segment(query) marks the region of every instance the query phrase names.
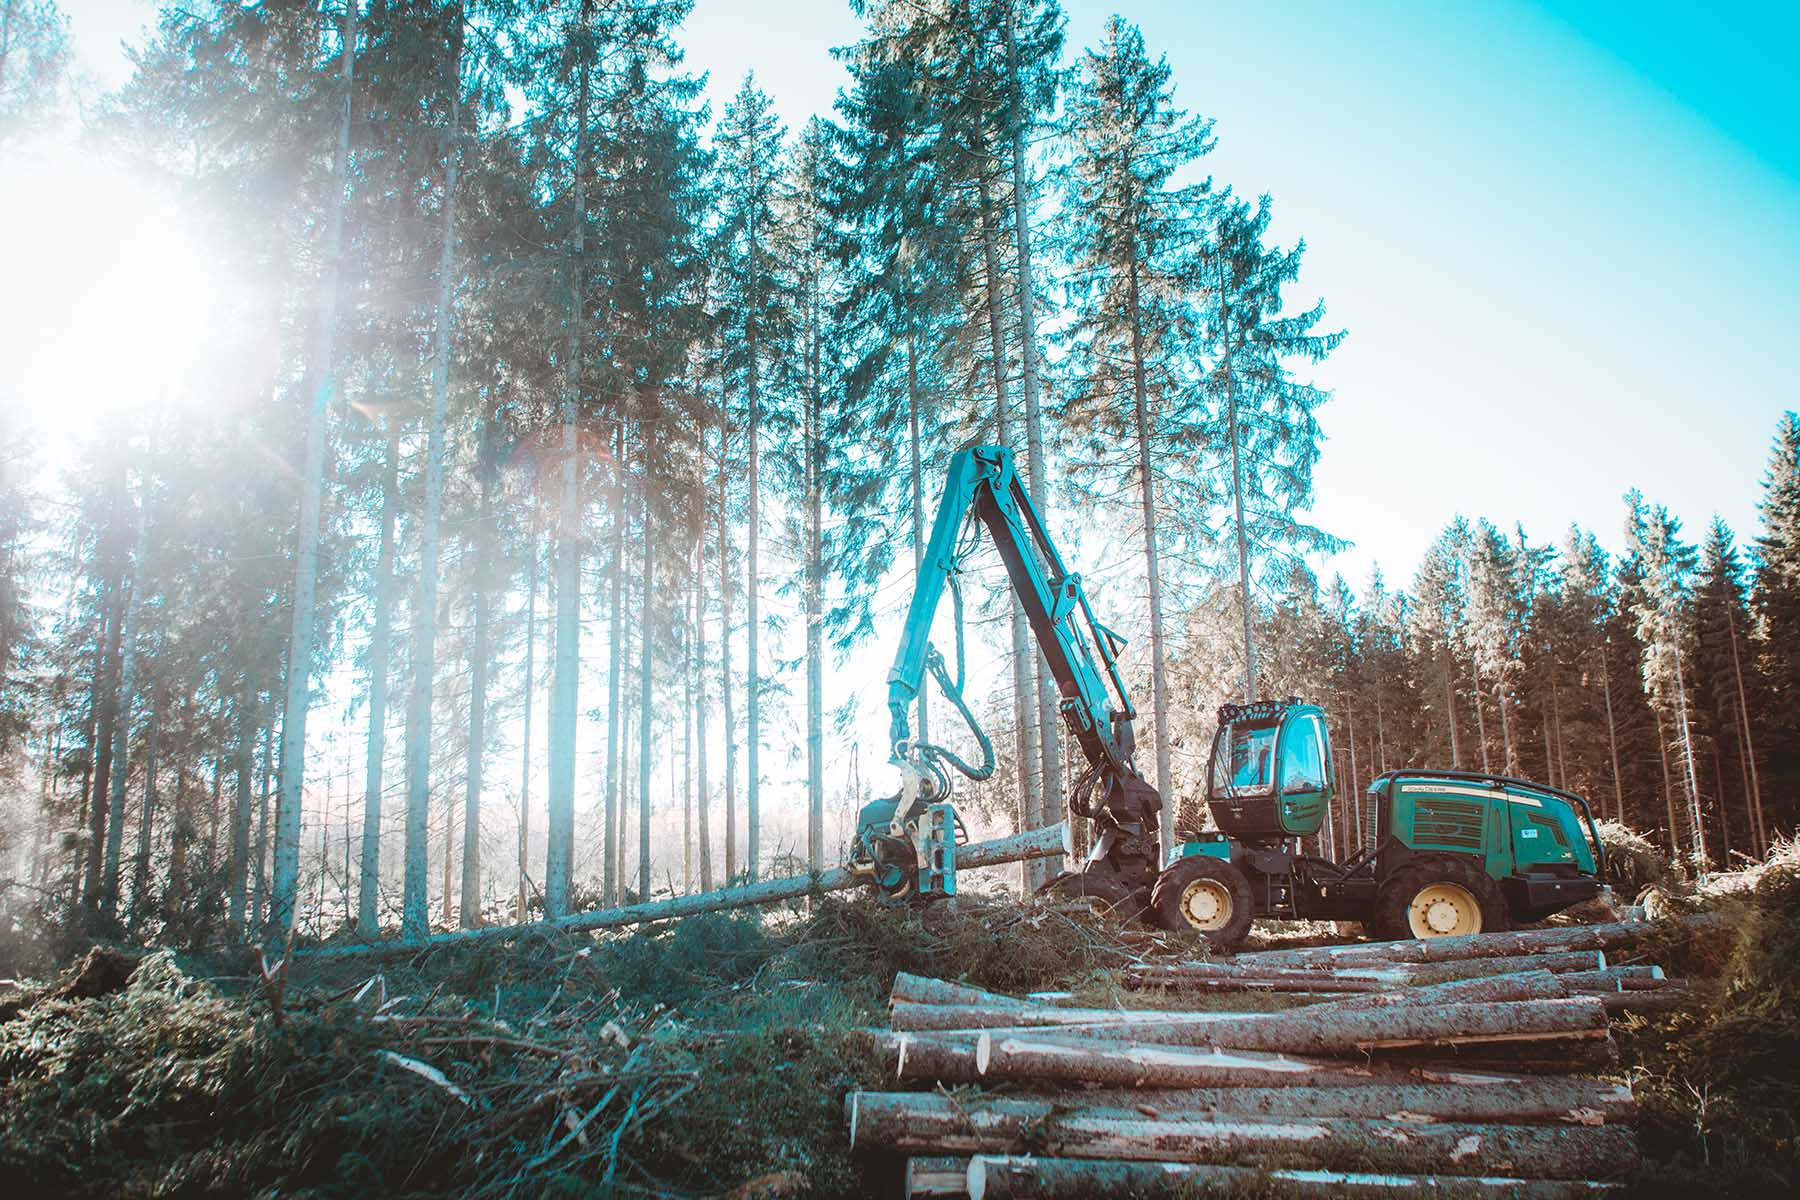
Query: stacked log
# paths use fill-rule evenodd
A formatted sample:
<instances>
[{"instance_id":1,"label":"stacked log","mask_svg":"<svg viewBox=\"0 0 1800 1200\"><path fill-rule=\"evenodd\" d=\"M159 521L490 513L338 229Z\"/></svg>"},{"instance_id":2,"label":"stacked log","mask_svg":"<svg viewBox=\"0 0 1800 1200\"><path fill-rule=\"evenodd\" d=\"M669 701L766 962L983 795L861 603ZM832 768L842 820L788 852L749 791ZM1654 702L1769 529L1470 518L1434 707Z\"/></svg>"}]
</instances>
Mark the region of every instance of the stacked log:
<instances>
[{"instance_id":1,"label":"stacked log","mask_svg":"<svg viewBox=\"0 0 1800 1200\"><path fill-rule=\"evenodd\" d=\"M921 1196L1083 1196L1106 1193L1173 1195L1208 1190L1304 1195L1574 1196L1609 1190L1636 1165L1635 1100L1626 1084L1574 1073L1616 1063L1608 1013L1675 1007L1687 1001L1687 991L1653 965L1607 961L1644 938L1641 922L1247 954L1233 960L1135 964L1118 974L1124 987L1180 993L1275 993L1275 1012L1080 1006L1061 994L1017 998L962 984L903 975L895 982L888 1029L865 1031L870 1045L901 1088L957 1086L958 1091L858 1091L845 1099L852 1146L908 1156L907 1194Z\"/></svg>"}]
</instances>

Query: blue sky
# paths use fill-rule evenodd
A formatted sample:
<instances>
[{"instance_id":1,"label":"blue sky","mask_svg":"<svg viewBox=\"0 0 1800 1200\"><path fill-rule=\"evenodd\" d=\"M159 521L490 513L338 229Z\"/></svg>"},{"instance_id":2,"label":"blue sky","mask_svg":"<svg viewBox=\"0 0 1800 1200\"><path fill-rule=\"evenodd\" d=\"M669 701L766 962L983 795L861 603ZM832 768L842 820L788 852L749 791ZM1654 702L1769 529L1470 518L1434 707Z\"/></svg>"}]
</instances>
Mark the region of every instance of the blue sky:
<instances>
[{"instance_id":1,"label":"blue sky","mask_svg":"<svg viewBox=\"0 0 1800 1200\"><path fill-rule=\"evenodd\" d=\"M1351 336L1318 376L1336 395L1322 415L1329 441L1318 474L1317 521L1357 546L1328 565L1360 583L1375 562L1402 579L1451 512L1523 522L1534 539L1555 538L1574 519L1616 545L1621 493L1633 485L1672 507L1693 534L1716 511L1747 536L1754 529L1757 477L1777 415L1800 402L1789 363L1800 323L1800 84L1787 56L1800 40L1800 6L1767 4L1517 3L1096 3L1068 0L1071 46L1091 44L1110 11L1121 10L1172 63L1182 104L1215 117L1220 142L1209 169L1240 191L1273 195L1278 238L1308 241L1303 289L1328 301L1328 320ZM842 0L763 4L700 0L683 36L691 66L709 72L716 109L751 67L793 129L829 104L844 76L828 49L856 37L857 23ZM68 0L83 61L101 81L117 80L124 66L113 47L153 11L143 0Z\"/></svg>"}]
</instances>

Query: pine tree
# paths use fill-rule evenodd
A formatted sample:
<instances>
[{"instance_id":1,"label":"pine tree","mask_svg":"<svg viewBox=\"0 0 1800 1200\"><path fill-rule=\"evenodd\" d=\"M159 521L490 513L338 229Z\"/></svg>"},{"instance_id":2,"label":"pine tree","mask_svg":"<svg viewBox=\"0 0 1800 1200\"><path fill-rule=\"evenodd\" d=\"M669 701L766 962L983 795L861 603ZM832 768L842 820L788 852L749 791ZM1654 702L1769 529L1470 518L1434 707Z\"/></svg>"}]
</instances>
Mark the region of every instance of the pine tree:
<instances>
[{"instance_id":1,"label":"pine tree","mask_svg":"<svg viewBox=\"0 0 1800 1200\"><path fill-rule=\"evenodd\" d=\"M1116 17L1109 20L1100 48L1086 53L1070 97L1066 136L1073 153L1066 178L1067 250L1074 266L1072 290L1077 317L1072 334L1082 384L1069 401L1068 418L1083 437L1086 452L1076 465L1092 486L1106 493L1123 470L1134 476L1148 599L1156 786L1168 797L1173 789L1163 574L1164 551L1191 552L1206 532L1198 521L1216 501L1198 464L1206 415L1190 376L1197 323L1186 294L1193 252L1189 231L1209 200L1210 183L1178 187L1171 181L1212 150L1211 122L1177 109L1167 60L1149 60L1139 30ZM1160 832L1165 854L1173 844L1175 804L1163 805Z\"/></svg>"}]
</instances>

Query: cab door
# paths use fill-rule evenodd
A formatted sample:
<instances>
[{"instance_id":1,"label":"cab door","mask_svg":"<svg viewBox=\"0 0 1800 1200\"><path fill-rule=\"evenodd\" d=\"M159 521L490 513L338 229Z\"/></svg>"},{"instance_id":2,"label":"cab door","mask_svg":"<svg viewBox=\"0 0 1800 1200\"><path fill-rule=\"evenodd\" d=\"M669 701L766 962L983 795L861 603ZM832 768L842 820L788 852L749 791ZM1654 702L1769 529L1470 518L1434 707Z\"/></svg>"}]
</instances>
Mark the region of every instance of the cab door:
<instances>
[{"instance_id":1,"label":"cab door","mask_svg":"<svg viewBox=\"0 0 1800 1200\"><path fill-rule=\"evenodd\" d=\"M1277 783L1280 797L1283 830L1291 836L1312 836L1321 828L1332 791L1331 756L1328 737L1322 715L1316 710L1302 710L1289 715L1282 728L1280 742L1280 766Z\"/></svg>"}]
</instances>

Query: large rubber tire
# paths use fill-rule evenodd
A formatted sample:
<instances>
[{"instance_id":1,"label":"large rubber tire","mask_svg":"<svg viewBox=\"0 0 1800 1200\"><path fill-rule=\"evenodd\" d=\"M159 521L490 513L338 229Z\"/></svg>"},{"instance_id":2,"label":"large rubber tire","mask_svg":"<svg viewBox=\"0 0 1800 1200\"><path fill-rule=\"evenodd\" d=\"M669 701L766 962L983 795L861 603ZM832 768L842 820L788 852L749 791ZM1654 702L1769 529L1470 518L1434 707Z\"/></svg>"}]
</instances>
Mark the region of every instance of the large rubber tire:
<instances>
[{"instance_id":1,"label":"large rubber tire","mask_svg":"<svg viewBox=\"0 0 1800 1200\"><path fill-rule=\"evenodd\" d=\"M1202 934L1216 952L1233 953L1241 946L1248 934L1255 913L1249 883L1244 873L1230 862L1206 856L1189 856L1163 870L1151 891L1151 910L1158 924L1164 929Z\"/></svg>"},{"instance_id":2,"label":"large rubber tire","mask_svg":"<svg viewBox=\"0 0 1800 1200\"><path fill-rule=\"evenodd\" d=\"M1133 920L1144 914L1149 904L1149 896L1143 888L1134 889L1115 875L1099 872L1076 872L1066 872L1046 885L1045 890L1073 898L1091 898L1101 902L1094 907L1100 914L1125 922Z\"/></svg>"},{"instance_id":3,"label":"large rubber tire","mask_svg":"<svg viewBox=\"0 0 1800 1200\"><path fill-rule=\"evenodd\" d=\"M1510 923L1506 902L1498 884L1470 859L1446 856L1419 859L1402 867L1383 883L1377 895L1374 916L1377 935L1392 939L1426 938L1505 931Z\"/></svg>"}]
</instances>

